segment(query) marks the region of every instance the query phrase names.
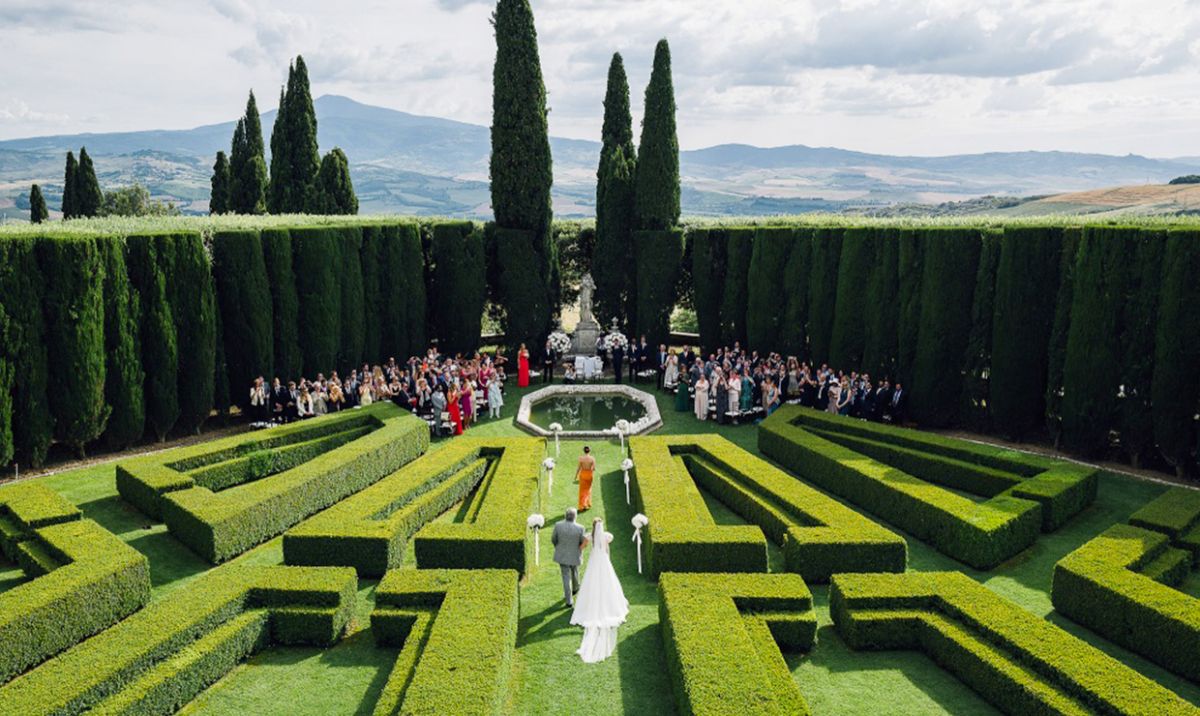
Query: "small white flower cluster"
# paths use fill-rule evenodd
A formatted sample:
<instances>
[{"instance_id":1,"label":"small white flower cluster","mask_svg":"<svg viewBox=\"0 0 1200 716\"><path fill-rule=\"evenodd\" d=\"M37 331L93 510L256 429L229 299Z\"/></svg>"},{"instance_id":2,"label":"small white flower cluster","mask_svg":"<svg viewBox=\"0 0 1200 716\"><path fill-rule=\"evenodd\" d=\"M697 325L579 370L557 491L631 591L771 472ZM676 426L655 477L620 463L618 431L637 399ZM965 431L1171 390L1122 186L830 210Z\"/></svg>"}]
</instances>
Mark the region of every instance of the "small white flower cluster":
<instances>
[{"instance_id":1,"label":"small white flower cluster","mask_svg":"<svg viewBox=\"0 0 1200 716\"><path fill-rule=\"evenodd\" d=\"M554 331L548 335L548 341L551 348L556 352L560 354L565 354L571 348L571 339L565 332L559 331Z\"/></svg>"},{"instance_id":2,"label":"small white flower cluster","mask_svg":"<svg viewBox=\"0 0 1200 716\"><path fill-rule=\"evenodd\" d=\"M627 337L622 333L618 331L614 331L601 339L605 348L612 350L618 348L624 349L628 347L629 343Z\"/></svg>"},{"instance_id":3,"label":"small white flower cluster","mask_svg":"<svg viewBox=\"0 0 1200 716\"><path fill-rule=\"evenodd\" d=\"M549 470L553 470L556 464L554 458L548 456L543 462L543 467Z\"/></svg>"},{"instance_id":4,"label":"small white flower cluster","mask_svg":"<svg viewBox=\"0 0 1200 716\"><path fill-rule=\"evenodd\" d=\"M646 526L649 520L644 514L638 513L632 519L632 524L635 528L639 529Z\"/></svg>"},{"instance_id":5,"label":"small white flower cluster","mask_svg":"<svg viewBox=\"0 0 1200 716\"><path fill-rule=\"evenodd\" d=\"M539 529L545 526L545 519L543 515L534 513L527 518L527 525L530 529L537 528Z\"/></svg>"}]
</instances>

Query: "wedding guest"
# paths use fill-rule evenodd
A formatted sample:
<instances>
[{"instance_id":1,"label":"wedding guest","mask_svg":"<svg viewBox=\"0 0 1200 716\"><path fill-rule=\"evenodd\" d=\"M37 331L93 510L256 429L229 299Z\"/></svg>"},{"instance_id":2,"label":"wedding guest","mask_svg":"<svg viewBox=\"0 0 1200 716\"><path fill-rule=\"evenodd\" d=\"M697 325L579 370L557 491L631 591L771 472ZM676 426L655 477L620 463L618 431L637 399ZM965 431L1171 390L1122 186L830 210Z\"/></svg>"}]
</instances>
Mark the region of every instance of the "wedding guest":
<instances>
[{"instance_id":1,"label":"wedding guest","mask_svg":"<svg viewBox=\"0 0 1200 716\"><path fill-rule=\"evenodd\" d=\"M251 417L254 421L265 421L267 417L268 396L263 377L259 376L255 380L250 390L249 413Z\"/></svg>"},{"instance_id":2,"label":"wedding guest","mask_svg":"<svg viewBox=\"0 0 1200 716\"><path fill-rule=\"evenodd\" d=\"M671 389L675 387L679 379L679 360L673 349L666 356L664 362L664 367L660 374L660 387Z\"/></svg>"},{"instance_id":3,"label":"wedding guest","mask_svg":"<svg viewBox=\"0 0 1200 716\"><path fill-rule=\"evenodd\" d=\"M314 416L314 407L312 397L307 387L301 389L297 395L296 408L296 416L300 419L308 418Z\"/></svg>"},{"instance_id":4,"label":"wedding guest","mask_svg":"<svg viewBox=\"0 0 1200 716\"><path fill-rule=\"evenodd\" d=\"M530 381L529 352L523 342L518 350L518 387L522 388L529 387Z\"/></svg>"},{"instance_id":5,"label":"wedding guest","mask_svg":"<svg viewBox=\"0 0 1200 716\"><path fill-rule=\"evenodd\" d=\"M741 412L740 400L742 387L742 378L735 372L730 375L727 384L727 403L729 412Z\"/></svg>"},{"instance_id":6,"label":"wedding guest","mask_svg":"<svg viewBox=\"0 0 1200 716\"><path fill-rule=\"evenodd\" d=\"M573 363L567 362L564 368L564 384L575 384L577 380L576 372Z\"/></svg>"},{"instance_id":7,"label":"wedding guest","mask_svg":"<svg viewBox=\"0 0 1200 716\"><path fill-rule=\"evenodd\" d=\"M702 421L707 419L708 407L708 398L709 382L702 372L695 383L694 404L694 411L697 418Z\"/></svg>"},{"instance_id":8,"label":"wedding guest","mask_svg":"<svg viewBox=\"0 0 1200 716\"><path fill-rule=\"evenodd\" d=\"M724 376L720 370L715 370L714 375L715 382L711 385L715 395L715 415L717 423L722 425L726 423L729 409L728 398L728 384Z\"/></svg>"},{"instance_id":9,"label":"wedding guest","mask_svg":"<svg viewBox=\"0 0 1200 716\"><path fill-rule=\"evenodd\" d=\"M554 367L559 358L557 351L555 351L550 340L547 339L544 350L543 357L543 362L542 384L553 383L553 377Z\"/></svg>"},{"instance_id":10,"label":"wedding guest","mask_svg":"<svg viewBox=\"0 0 1200 716\"><path fill-rule=\"evenodd\" d=\"M487 389L488 397L489 416L493 418L499 418L501 409L503 405L502 386L498 378L493 377L488 383Z\"/></svg>"},{"instance_id":11,"label":"wedding guest","mask_svg":"<svg viewBox=\"0 0 1200 716\"><path fill-rule=\"evenodd\" d=\"M358 391L359 398L358 403L361 406L365 407L371 405L374 400L370 383L364 381L360 385Z\"/></svg>"}]
</instances>

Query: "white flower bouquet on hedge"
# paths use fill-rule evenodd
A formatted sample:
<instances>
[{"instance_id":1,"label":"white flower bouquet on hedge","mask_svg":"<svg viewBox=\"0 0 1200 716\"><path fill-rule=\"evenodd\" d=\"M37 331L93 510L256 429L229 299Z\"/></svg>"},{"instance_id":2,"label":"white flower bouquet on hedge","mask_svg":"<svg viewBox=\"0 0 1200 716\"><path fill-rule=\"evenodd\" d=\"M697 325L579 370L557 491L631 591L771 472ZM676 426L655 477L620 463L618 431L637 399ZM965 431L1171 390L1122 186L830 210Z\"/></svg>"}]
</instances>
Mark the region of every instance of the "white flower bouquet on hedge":
<instances>
[{"instance_id":1,"label":"white flower bouquet on hedge","mask_svg":"<svg viewBox=\"0 0 1200 716\"><path fill-rule=\"evenodd\" d=\"M613 331L603 338L605 347L610 350L618 348L624 349L628 347L629 343L627 337L619 331Z\"/></svg>"},{"instance_id":2,"label":"white flower bouquet on hedge","mask_svg":"<svg viewBox=\"0 0 1200 716\"><path fill-rule=\"evenodd\" d=\"M549 334L548 339L549 344L552 350L559 354L564 354L571 348L571 342L570 338L565 332L559 331L555 331Z\"/></svg>"}]
</instances>

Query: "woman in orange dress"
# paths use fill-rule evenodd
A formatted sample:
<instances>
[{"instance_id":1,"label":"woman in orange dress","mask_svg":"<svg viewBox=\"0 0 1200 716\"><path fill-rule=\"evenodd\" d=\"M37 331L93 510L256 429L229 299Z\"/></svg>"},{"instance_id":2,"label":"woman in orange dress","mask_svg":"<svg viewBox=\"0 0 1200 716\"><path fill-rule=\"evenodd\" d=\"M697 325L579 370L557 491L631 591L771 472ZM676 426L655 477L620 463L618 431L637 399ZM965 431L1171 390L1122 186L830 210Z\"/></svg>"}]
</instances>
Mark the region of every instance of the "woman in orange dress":
<instances>
[{"instance_id":1,"label":"woman in orange dress","mask_svg":"<svg viewBox=\"0 0 1200 716\"><path fill-rule=\"evenodd\" d=\"M518 354L518 387L524 388L529 386L529 369L529 352L522 342Z\"/></svg>"},{"instance_id":2,"label":"woman in orange dress","mask_svg":"<svg viewBox=\"0 0 1200 716\"><path fill-rule=\"evenodd\" d=\"M591 495L595 466L595 459L590 454L590 447L584 446L584 453L579 459L576 476L576 481L579 485L578 509L580 512L588 510L592 505Z\"/></svg>"}]
</instances>

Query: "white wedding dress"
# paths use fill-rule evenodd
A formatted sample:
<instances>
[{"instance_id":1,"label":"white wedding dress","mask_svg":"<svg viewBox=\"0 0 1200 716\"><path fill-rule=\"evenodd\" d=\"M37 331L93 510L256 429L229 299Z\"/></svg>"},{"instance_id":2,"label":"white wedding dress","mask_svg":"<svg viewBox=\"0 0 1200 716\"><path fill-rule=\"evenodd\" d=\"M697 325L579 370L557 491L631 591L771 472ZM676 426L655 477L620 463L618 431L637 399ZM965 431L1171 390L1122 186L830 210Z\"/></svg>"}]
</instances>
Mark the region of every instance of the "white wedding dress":
<instances>
[{"instance_id":1,"label":"white wedding dress","mask_svg":"<svg viewBox=\"0 0 1200 716\"><path fill-rule=\"evenodd\" d=\"M624 622L630 608L610 559L609 546L614 536L604 530L602 521L596 521L591 536L592 546L570 624L584 626L584 636L580 647L577 652L585 663L599 662L610 656L616 648L618 626Z\"/></svg>"}]
</instances>

